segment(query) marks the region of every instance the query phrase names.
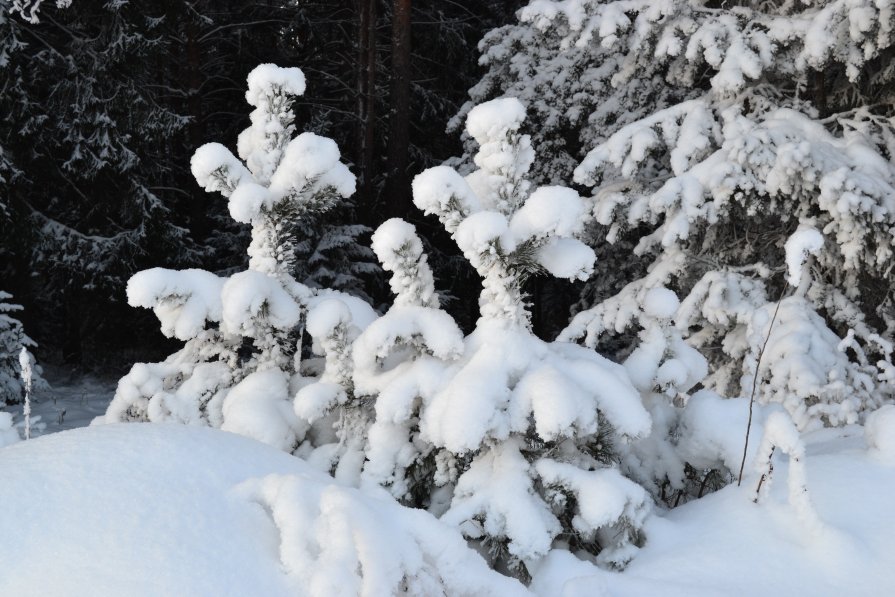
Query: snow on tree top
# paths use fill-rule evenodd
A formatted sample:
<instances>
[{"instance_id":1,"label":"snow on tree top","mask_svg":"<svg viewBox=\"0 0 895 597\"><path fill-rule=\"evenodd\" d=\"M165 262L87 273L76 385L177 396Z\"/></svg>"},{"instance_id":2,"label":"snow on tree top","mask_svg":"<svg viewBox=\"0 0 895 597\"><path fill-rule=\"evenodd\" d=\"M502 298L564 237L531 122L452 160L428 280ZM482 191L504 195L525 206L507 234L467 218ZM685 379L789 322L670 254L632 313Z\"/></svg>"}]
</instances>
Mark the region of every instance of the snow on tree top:
<instances>
[{"instance_id":1,"label":"snow on tree top","mask_svg":"<svg viewBox=\"0 0 895 597\"><path fill-rule=\"evenodd\" d=\"M270 63L257 66L250 72L247 79L248 87L246 94L246 101L251 105L256 107L260 105L271 89L279 89L290 95L303 95L306 87L305 77L301 69L294 67L283 68Z\"/></svg>"},{"instance_id":2,"label":"snow on tree top","mask_svg":"<svg viewBox=\"0 0 895 597\"><path fill-rule=\"evenodd\" d=\"M422 253L422 245L415 232L415 226L399 218L392 218L380 225L371 238L371 246L379 259L387 270L392 270L389 266L392 255L406 245L414 253Z\"/></svg>"}]
</instances>

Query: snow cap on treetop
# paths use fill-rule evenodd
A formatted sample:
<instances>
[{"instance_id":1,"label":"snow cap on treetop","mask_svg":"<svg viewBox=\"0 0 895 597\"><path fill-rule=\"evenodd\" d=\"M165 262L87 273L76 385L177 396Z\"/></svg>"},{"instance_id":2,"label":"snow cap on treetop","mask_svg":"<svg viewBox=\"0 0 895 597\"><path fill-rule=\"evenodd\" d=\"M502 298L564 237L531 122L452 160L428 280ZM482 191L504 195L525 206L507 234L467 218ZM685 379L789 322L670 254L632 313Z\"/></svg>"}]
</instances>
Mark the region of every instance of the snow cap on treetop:
<instances>
[{"instance_id":1,"label":"snow cap on treetop","mask_svg":"<svg viewBox=\"0 0 895 597\"><path fill-rule=\"evenodd\" d=\"M406 245L415 255L423 252L422 244L417 236L415 226L399 218L392 218L380 225L372 236L370 245L385 269L390 270L393 259L392 255Z\"/></svg>"},{"instance_id":2,"label":"snow cap on treetop","mask_svg":"<svg viewBox=\"0 0 895 597\"><path fill-rule=\"evenodd\" d=\"M248 87L246 94L246 101L253 106L258 107L264 96L268 94L271 88L277 87L287 94L299 96L304 93L306 86L304 74L299 68L295 67L284 68L270 63L259 65L252 70L247 77Z\"/></svg>"}]
</instances>

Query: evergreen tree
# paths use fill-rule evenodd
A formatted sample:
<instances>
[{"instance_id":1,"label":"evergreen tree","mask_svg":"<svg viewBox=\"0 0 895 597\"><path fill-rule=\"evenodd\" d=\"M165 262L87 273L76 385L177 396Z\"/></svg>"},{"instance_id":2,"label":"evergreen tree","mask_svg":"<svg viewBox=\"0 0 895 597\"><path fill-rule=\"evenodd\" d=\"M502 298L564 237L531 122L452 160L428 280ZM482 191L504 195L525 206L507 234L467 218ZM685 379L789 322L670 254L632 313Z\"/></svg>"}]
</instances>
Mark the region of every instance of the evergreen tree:
<instances>
[{"instance_id":1,"label":"evergreen tree","mask_svg":"<svg viewBox=\"0 0 895 597\"><path fill-rule=\"evenodd\" d=\"M595 252L575 238L587 217L587 202L570 188L533 185L526 175L535 157L529 137L520 132L525 110L516 99L503 99L480 105L470 112L466 128L481 146L474 159L478 169L464 177L448 166L429 169L414 179L414 203L426 213L436 215L482 278L481 317L474 332L464 339L449 317L437 310L418 244L406 226L391 222L377 232L376 249L386 268L394 271L393 286L398 295L395 308L365 330L355 344L355 390L376 396L376 420L369 434L370 460L366 474L406 501L420 501L488 550L494 566L506 566L521 576L548 551L559 534L576 547L598 553L601 561L621 566L633 555L650 502L645 490L612 467L612 444L647 435L651 420L622 367L572 343L546 343L533 336L522 284L526 277L540 273L569 278L586 277L592 270ZM420 479L428 486L428 495L420 500ZM421 282L410 281L422 270Z\"/></svg>"},{"instance_id":2,"label":"evergreen tree","mask_svg":"<svg viewBox=\"0 0 895 597\"><path fill-rule=\"evenodd\" d=\"M305 216L326 212L354 192L355 178L341 161L335 142L308 132L294 136L293 98L304 93L305 81L300 69L261 65L249 73L246 99L254 108L250 126L238 136L239 159L221 144L209 143L196 150L190 166L200 186L228 197L230 214L236 221L252 225L248 269L225 278L200 270L148 270L135 275L127 285L130 304L154 309L165 334L186 341L185 347L160 364L137 364L121 382L104 420L108 421L135 420L170 421L205 424L248 435L288 451L296 450L306 430L291 411L291 382L300 383L302 323L305 313L331 296L339 296L350 310L345 326L352 325L351 310L362 325L373 317L370 307L359 299L330 291L311 289L292 277L296 226Z\"/></svg>"},{"instance_id":3,"label":"evergreen tree","mask_svg":"<svg viewBox=\"0 0 895 597\"><path fill-rule=\"evenodd\" d=\"M888 68L893 15L871 2L831 2L709 6L683 0L624 2L586 0L558 3L535 0L519 13L520 25L490 35L485 50L490 74L474 94L497 95L502 87L525 90L550 129L546 135L589 119L575 145L562 144L542 176L564 175L583 147L594 145L574 171L574 182L592 188L598 227L594 240L615 242L618 253L603 261L628 262L629 250L647 266L610 268L587 292L594 307L581 312L561 336L594 346L610 337L603 332L623 333L622 346L613 346L623 357L636 342L633 327L649 289L671 285L684 297L675 323L691 344L711 355L707 384L723 394L751 394L756 366L759 380L773 381L758 399L786 403L801 427L851 422L890 395L892 305L885 279L895 215L888 201L893 180L890 143L892 125L887 110L892 70ZM790 293L802 298L781 309L780 334L771 333L767 353L786 350L796 337L813 338L818 356L840 339L838 352L852 364L802 382L795 372L773 372L774 363L759 356L779 299ZM786 284L786 243L801 226L817 229L826 240L809 262L812 273L802 283ZM633 283L613 276L613 270L635 273ZM827 404L806 416L799 405ZM583 77L592 91L590 99L577 84ZM526 50L517 55L507 51L514 43ZM580 76L551 77L550 72L576 73Z\"/></svg>"},{"instance_id":4,"label":"evergreen tree","mask_svg":"<svg viewBox=\"0 0 895 597\"><path fill-rule=\"evenodd\" d=\"M13 296L0 290L0 407L9 404L16 404L21 402L25 395L25 390L19 363L21 352L25 351L30 355L29 349L33 349L36 345L34 341L26 335L20 321L14 317L15 313L22 310L22 306L7 301ZM45 390L48 386L41 376L42 371L39 366L33 366L32 371L32 386L34 390Z\"/></svg>"},{"instance_id":5,"label":"evergreen tree","mask_svg":"<svg viewBox=\"0 0 895 597\"><path fill-rule=\"evenodd\" d=\"M155 63L168 47L159 21L138 5L89 2L81 2L76 9L50 10L45 4L40 23L27 23L9 14L7 2L0 9L0 25L9 31L0 71L5 91L0 98L0 142L6 165L2 185L8 218L3 224L4 240L0 249L13 273L14 287L35 306L37 335L62 348L66 359L79 362L90 348L86 328L95 342L121 334L107 323L121 314L114 308L123 282L149 254L166 254L170 263L195 263L205 252L192 239L172 197L158 186L168 167L164 150L151 146L152 141L176 134L186 119L163 101L148 69L133 69L134 64ZM27 273L40 269L45 275L31 278Z\"/></svg>"}]
</instances>

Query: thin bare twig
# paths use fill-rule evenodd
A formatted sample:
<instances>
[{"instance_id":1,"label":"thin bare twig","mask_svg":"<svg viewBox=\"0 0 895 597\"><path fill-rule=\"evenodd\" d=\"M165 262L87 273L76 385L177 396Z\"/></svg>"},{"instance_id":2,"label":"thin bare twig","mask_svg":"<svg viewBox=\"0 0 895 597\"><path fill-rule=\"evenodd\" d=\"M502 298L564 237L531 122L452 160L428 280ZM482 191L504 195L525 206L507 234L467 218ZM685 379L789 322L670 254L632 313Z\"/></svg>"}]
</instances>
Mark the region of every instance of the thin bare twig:
<instances>
[{"instance_id":1,"label":"thin bare twig","mask_svg":"<svg viewBox=\"0 0 895 597\"><path fill-rule=\"evenodd\" d=\"M785 284L778 299L765 339L762 346L758 353L749 402L749 413L745 437L744 448L739 472L737 485L740 486L742 481L745 462L747 455L749 441L749 437L753 418L754 402L761 362L779 311L780 305L784 297L787 287Z\"/></svg>"},{"instance_id":2,"label":"thin bare twig","mask_svg":"<svg viewBox=\"0 0 895 597\"><path fill-rule=\"evenodd\" d=\"M761 475L759 482L757 486L755 496L753 500L754 503L758 503L760 495L761 489L765 481L769 479L773 473L774 469L772 460L776 446L772 446L768 460L768 470Z\"/></svg>"}]
</instances>

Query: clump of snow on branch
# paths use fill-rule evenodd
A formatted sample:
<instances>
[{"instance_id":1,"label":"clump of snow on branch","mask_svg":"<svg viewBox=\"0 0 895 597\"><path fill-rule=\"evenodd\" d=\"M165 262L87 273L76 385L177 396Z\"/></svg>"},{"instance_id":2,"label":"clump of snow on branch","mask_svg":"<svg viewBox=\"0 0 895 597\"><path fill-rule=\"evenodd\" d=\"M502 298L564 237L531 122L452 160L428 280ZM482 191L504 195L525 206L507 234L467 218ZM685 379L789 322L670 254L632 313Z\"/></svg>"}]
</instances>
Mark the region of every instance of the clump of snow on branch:
<instances>
[{"instance_id":1,"label":"clump of snow on branch","mask_svg":"<svg viewBox=\"0 0 895 597\"><path fill-rule=\"evenodd\" d=\"M794 287L798 287L803 277L803 266L808 256L815 254L823 247L823 236L814 228L803 225L787 239L785 246L787 270L787 282Z\"/></svg>"}]
</instances>

